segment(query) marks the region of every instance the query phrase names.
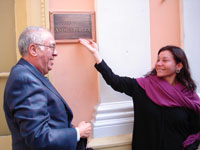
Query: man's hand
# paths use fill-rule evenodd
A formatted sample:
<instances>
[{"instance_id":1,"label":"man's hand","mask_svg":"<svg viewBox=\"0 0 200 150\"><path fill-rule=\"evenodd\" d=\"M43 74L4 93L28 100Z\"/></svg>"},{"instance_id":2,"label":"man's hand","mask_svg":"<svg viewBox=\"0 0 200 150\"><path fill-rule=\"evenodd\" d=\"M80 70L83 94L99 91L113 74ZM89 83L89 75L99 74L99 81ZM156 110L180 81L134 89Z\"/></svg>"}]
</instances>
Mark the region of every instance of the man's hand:
<instances>
[{"instance_id":1,"label":"man's hand","mask_svg":"<svg viewBox=\"0 0 200 150\"><path fill-rule=\"evenodd\" d=\"M92 131L92 127L91 123L88 123L84 121L83 121L81 122L80 122L77 128L79 129L81 139L82 138L88 138L90 135Z\"/></svg>"}]
</instances>

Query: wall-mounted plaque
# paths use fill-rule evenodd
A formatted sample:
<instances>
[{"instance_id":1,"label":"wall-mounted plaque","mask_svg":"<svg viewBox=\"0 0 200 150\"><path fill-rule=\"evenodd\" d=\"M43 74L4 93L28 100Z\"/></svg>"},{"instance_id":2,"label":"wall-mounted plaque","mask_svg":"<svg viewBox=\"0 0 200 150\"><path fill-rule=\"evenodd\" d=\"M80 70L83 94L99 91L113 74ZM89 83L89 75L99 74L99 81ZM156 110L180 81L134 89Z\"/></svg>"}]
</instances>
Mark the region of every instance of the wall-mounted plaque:
<instances>
[{"instance_id":1,"label":"wall-mounted plaque","mask_svg":"<svg viewBox=\"0 0 200 150\"><path fill-rule=\"evenodd\" d=\"M79 37L80 38L91 39L95 41L95 16L94 12L89 12L71 11L54 11L50 12L50 29L57 43L76 42L78 42Z\"/></svg>"}]
</instances>

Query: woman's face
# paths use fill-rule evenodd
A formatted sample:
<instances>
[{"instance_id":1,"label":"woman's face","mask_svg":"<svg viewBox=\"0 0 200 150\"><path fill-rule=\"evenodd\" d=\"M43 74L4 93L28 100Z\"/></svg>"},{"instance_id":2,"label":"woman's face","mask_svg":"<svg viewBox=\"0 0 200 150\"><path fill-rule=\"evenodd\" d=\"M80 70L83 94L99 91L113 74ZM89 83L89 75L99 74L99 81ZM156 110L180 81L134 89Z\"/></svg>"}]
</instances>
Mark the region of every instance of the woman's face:
<instances>
[{"instance_id":1,"label":"woman's face","mask_svg":"<svg viewBox=\"0 0 200 150\"><path fill-rule=\"evenodd\" d=\"M174 84L175 83L176 75L176 70L181 69L182 67L180 68L180 65L176 64L176 62L174 58L172 53L170 51L166 50L161 52L160 53L158 56L157 63L156 61L155 67L157 74L157 76L162 78L166 80L171 84Z\"/></svg>"}]
</instances>

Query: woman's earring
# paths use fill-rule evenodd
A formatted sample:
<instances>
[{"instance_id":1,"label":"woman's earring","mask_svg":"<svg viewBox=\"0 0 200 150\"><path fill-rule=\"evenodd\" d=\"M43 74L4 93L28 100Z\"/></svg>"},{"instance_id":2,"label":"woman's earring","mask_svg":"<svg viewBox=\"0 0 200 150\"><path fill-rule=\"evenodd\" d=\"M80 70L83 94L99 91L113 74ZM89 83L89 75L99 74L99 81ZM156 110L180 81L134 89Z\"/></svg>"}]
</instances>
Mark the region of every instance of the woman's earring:
<instances>
[{"instance_id":1,"label":"woman's earring","mask_svg":"<svg viewBox=\"0 0 200 150\"><path fill-rule=\"evenodd\" d=\"M179 69L177 70L176 71L177 74L181 72L180 71Z\"/></svg>"}]
</instances>

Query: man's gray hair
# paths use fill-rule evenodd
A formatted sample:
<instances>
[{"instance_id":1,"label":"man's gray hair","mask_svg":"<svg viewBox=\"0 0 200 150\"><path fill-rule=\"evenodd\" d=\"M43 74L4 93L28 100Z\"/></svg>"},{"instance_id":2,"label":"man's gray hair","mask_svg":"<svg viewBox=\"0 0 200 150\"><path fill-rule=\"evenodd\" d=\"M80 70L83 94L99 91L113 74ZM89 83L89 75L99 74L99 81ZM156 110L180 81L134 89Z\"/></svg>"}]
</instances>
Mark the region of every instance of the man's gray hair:
<instances>
[{"instance_id":1,"label":"man's gray hair","mask_svg":"<svg viewBox=\"0 0 200 150\"><path fill-rule=\"evenodd\" d=\"M30 45L34 43L43 44L44 44L44 43L47 38L46 36L43 36L45 32L51 33L46 29L41 27L33 26L29 26L31 27L27 27L21 34L19 38L18 45L19 51L21 55L22 56L26 56L24 55L28 54L28 50Z\"/></svg>"}]
</instances>

